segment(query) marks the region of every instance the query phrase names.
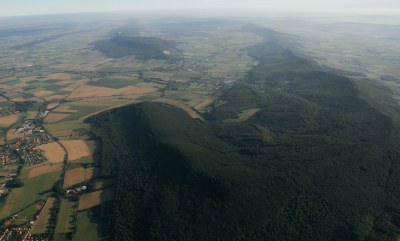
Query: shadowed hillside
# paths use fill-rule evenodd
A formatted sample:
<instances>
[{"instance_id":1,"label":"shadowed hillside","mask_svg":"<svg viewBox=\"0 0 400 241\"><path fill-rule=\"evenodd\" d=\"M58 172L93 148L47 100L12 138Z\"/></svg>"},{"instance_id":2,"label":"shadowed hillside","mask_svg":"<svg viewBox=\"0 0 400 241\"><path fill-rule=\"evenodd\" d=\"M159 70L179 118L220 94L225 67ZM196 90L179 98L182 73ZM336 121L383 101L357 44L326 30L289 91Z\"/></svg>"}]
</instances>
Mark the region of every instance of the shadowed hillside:
<instances>
[{"instance_id":1,"label":"shadowed hillside","mask_svg":"<svg viewBox=\"0 0 400 241\"><path fill-rule=\"evenodd\" d=\"M174 59L178 57L175 51L174 44L168 41L159 38L153 37L140 37L132 36L118 35L110 39L98 41L93 44L95 49L103 53L108 57L117 58L133 55L137 58L142 60L157 59Z\"/></svg>"},{"instance_id":2,"label":"shadowed hillside","mask_svg":"<svg viewBox=\"0 0 400 241\"><path fill-rule=\"evenodd\" d=\"M248 54L258 60L259 64L247 74L247 78L226 91L208 113L209 120L203 123L192 119L182 110L162 103L143 103L111 110L90 118L94 133L102 140L102 154L101 169L104 175L117 175L117 194L112 216L114 220L114 240L316 240L394 240L400 232L400 198L398 194L400 182L400 172L397 130L392 121L361 99L359 91L350 79L332 73L297 55L281 42L276 33L250 26L248 31L255 31L265 39L264 43L248 49Z\"/></svg>"}]
</instances>

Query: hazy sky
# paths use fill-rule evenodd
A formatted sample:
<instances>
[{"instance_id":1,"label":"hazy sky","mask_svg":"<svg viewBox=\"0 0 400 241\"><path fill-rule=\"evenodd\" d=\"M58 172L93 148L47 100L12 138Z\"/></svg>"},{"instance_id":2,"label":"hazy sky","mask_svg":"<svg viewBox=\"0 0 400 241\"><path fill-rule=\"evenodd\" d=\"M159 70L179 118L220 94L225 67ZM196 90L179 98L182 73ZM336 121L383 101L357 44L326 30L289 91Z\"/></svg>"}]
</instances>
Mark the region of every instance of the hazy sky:
<instances>
[{"instance_id":1,"label":"hazy sky","mask_svg":"<svg viewBox=\"0 0 400 241\"><path fill-rule=\"evenodd\" d=\"M0 16L27 15L82 12L127 11L144 10L142 9L150 10L193 9L213 9L211 8L219 9L223 8L247 10L255 10L258 12L286 12L290 13L297 12L301 13L310 12L328 12L351 13L377 13L400 14L400 0L246 0L164 0L0 0Z\"/></svg>"}]
</instances>

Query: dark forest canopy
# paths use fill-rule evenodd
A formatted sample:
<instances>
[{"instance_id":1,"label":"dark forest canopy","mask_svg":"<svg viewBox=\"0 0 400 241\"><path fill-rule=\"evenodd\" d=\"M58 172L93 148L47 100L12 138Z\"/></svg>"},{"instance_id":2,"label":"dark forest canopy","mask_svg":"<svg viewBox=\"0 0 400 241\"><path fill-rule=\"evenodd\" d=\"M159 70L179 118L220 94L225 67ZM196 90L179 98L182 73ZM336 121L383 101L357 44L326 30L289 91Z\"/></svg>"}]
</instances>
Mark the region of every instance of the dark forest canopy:
<instances>
[{"instance_id":1,"label":"dark forest canopy","mask_svg":"<svg viewBox=\"0 0 400 241\"><path fill-rule=\"evenodd\" d=\"M256 32L265 38L265 42L248 49L248 54L258 60L259 64L247 74L246 78L224 92L208 114L208 120L204 122L192 119L182 110L162 103L143 103L111 110L90 118L94 133L102 140L101 170L103 175L117 175L116 200L111 212L113 240L279 240L315 241L328 240L394 240L400 233L400 177L398 129L391 119L372 107L360 97L359 91L350 79L332 73L297 55L279 40L277 33L250 26L249 31ZM242 112L250 109L258 109L256 113L244 121L235 121Z\"/></svg>"}]
</instances>

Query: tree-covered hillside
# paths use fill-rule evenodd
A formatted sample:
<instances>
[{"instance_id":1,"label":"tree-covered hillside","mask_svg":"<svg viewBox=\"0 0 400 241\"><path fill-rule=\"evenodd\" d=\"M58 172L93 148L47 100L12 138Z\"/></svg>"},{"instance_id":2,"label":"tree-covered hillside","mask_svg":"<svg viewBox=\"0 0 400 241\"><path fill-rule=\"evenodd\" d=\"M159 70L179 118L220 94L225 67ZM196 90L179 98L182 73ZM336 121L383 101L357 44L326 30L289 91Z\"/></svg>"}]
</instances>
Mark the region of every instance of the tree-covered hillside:
<instances>
[{"instance_id":1,"label":"tree-covered hillside","mask_svg":"<svg viewBox=\"0 0 400 241\"><path fill-rule=\"evenodd\" d=\"M121 34L123 35L117 35L109 39L101 40L94 43L93 44L95 50L99 51L108 57L115 58L119 58L127 56L133 55L137 58L142 60L157 59L178 59L177 53L173 43L159 38L153 37L148 37L128 36Z\"/></svg>"},{"instance_id":2,"label":"tree-covered hillside","mask_svg":"<svg viewBox=\"0 0 400 241\"><path fill-rule=\"evenodd\" d=\"M162 103L143 103L111 110L90 118L94 133L102 140L101 170L103 175L116 175L118 180L116 198L112 213L114 240L202 240L279 240L314 241L329 240L396 240L400 232L400 156L397 124L363 100L357 87L350 79L335 74L294 53L275 32L248 25L248 30L263 36L266 42L248 49L248 54L258 60L258 65L248 73L247 77L225 92L211 109L205 122L191 119L183 110Z\"/></svg>"}]
</instances>

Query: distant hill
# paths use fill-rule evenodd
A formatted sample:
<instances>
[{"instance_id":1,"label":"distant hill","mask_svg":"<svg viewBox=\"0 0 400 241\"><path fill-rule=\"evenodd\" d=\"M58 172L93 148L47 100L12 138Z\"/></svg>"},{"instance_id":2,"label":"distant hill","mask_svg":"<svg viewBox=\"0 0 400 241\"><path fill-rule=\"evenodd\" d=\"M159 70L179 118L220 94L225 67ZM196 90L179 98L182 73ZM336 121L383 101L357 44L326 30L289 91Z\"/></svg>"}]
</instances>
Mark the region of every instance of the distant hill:
<instances>
[{"instance_id":1,"label":"distant hill","mask_svg":"<svg viewBox=\"0 0 400 241\"><path fill-rule=\"evenodd\" d=\"M117 196L112 212L114 240L122 241L129 240L218 240L222 241L241 240L325 241L339 240L395 240L400 233L400 168L399 131L395 123L361 98L359 90L351 80L328 71L308 60L298 56L272 31L252 28L251 31L260 31L266 42L247 49L249 54L258 60L259 65L249 71L247 77L225 92L207 114L208 120L204 122L192 119L182 110L162 103L143 103L111 110L89 118L93 131L102 140L102 159L100 166L103 175L117 175Z\"/></svg>"},{"instance_id":2,"label":"distant hill","mask_svg":"<svg viewBox=\"0 0 400 241\"><path fill-rule=\"evenodd\" d=\"M155 59L169 59L171 60L179 58L179 54L175 47L174 43L169 41L154 37L142 37L132 36L118 35L110 39L97 41L98 42L93 43L94 49L101 52L108 57L114 58L118 58L133 55L137 58L142 60Z\"/></svg>"}]
</instances>

